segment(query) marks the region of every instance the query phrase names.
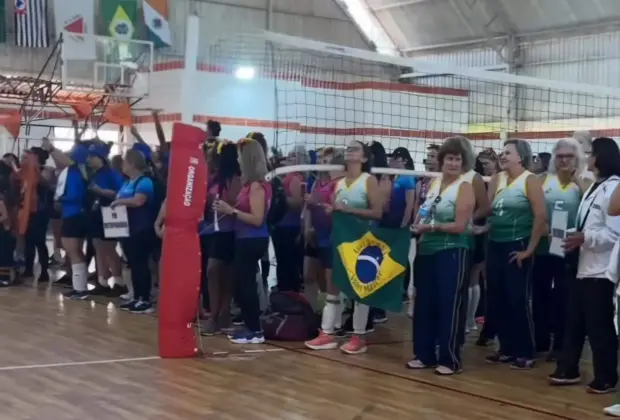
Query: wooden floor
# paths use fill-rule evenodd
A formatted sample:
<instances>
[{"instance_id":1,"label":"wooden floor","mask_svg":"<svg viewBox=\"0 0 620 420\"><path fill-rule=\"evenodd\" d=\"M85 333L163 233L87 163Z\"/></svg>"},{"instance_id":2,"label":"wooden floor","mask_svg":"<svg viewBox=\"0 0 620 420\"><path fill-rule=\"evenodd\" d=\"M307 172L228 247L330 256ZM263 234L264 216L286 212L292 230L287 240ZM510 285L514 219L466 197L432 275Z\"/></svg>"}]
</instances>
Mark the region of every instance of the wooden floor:
<instances>
[{"instance_id":1,"label":"wooden floor","mask_svg":"<svg viewBox=\"0 0 620 420\"><path fill-rule=\"evenodd\" d=\"M131 420L279 419L302 420L385 420L390 419L441 420L538 420L561 419L587 420L603 418L601 408L614 402L614 396L591 396L581 387L558 389L547 386L544 378L554 367L544 363L529 372L513 371L505 366L489 366L482 363L486 352L470 344L466 348L466 365L463 374L451 377L438 377L429 372L413 372L405 369L404 364L411 354L409 320L404 317L394 317L374 333L368 353L360 356L344 356L339 351L309 352L298 343L276 343L260 346L233 346L222 337L203 339L202 344L209 357L192 360L162 360L157 357L156 317L120 312L108 301L79 302L62 300L60 288L21 286L0 291L0 420L126 419Z\"/></svg>"}]
</instances>

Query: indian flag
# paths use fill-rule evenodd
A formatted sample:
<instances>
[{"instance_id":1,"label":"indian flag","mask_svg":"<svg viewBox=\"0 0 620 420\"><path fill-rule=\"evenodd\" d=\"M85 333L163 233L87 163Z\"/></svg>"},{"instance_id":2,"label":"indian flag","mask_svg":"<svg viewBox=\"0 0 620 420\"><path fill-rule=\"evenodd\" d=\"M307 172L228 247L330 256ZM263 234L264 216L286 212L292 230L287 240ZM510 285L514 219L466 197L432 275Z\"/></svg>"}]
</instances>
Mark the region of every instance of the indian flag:
<instances>
[{"instance_id":1,"label":"indian flag","mask_svg":"<svg viewBox=\"0 0 620 420\"><path fill-rule=\"evenodd\" d=\"M148 32L148 39L153 42L155 48L159 48L171 45L171 33L168 18L168 0L144 0L143 5L144 19Z\"/></svg>"}]
</instances>

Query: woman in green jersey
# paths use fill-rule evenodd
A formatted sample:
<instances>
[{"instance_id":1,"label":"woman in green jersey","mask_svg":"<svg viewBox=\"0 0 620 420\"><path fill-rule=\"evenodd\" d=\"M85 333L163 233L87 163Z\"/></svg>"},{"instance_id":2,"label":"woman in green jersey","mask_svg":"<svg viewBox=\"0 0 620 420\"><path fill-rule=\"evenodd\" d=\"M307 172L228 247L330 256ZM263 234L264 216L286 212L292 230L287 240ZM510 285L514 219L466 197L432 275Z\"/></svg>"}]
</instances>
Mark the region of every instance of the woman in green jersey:
<instances>
[{"instance_id":1,"label":"woman in green jersey","mask_svg":"<svg viewBox=\"0 0 620 420\"><path fill-rule=\"evenodd\" d=\"M500 159L501 172L491 179L489 187L489 197L492 203L487 256L487 268L490 306L494 308L500 345L500 351L486 358L488 363L510 363L515 369L530 369L534 363L534 335L531 309L530 305L532 257L541 237L546 230L546 211L544 197L540 179L526 169L531 165L532 151L527 140L506 140Z\"/></svg>"},{"instance_id":2,"label":"woman in green jersey","mask_svg":"<svg viewBox=\"0 0 620 420\"><path fill-rule=\"evenodd\" d=\"M441 375L451 375L460 371L461 367L460 347L465 318L464 307L467 296L469 259L468 252L470 245L468 226L472 217L475 201L472 184L462 177L463 169L471 167L470 155L459 138L447 138L438 152L438 162L442 175L431 183L426 198L419 211L412 231L420 236L418 252L414 264L416 287L413 336L415 357L406 366L411 369L422 369L436 367L435 372ZM438 357L435 349L439 345Z\"/></svg>"},{"instance_id":3,"label":"woman in green jersey","mask_svg":"<svg viewBox=\"0 0 620 420\"><path fill-rule=\"evenodd\" d=\"M547 357L548 361L555 361L563 343L566 312L567 288L569 278L574 277L578 256L575 252L560 256L555 253L550 253L550 239L546 236L541 239L537 249L532 276L532 306L535 334L536 352L549 352L553 333L553 349ZM549 225L549 232L553 235L552 223L566 217L567 222L566 229L574 229L576 225L576 216L584 189L578 179L578 174L586 159L580 144L575 139L561 139L553 147L547 173L541 175L541 179Z\"/></svg>"}]
</instances>

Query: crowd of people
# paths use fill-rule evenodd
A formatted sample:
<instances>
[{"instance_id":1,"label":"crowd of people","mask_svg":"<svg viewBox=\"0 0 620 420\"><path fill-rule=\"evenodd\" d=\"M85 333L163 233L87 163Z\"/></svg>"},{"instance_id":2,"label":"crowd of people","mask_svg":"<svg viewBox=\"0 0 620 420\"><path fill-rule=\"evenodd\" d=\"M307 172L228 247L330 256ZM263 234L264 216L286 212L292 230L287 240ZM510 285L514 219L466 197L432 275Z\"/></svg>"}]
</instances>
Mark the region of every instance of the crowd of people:
<instances>
[{"instance_id":1,"label":"crowd of people","mask_svg":"<svg viewBox=\"0 0 620 420\"><path fill-rule=\"evenodd\" d=\"M405 174L393 176L373 174L371 168L415 169L409 150L400 146L388 155L380 142L351 141L345 148L327 147L312 152L299 144L284 157L269 157L265 135L253 132L235 143L220 139L220 123L209 121L203 149L208 166L208 191L203 220L197 228L202 252L202 309L200 319L202 335L226 334L234 344L264 343L261 293L288 292L300 294L320 317L320 329L304 343L310 350L340 349L348 355L367 352L364 336L374 331L374 325L388 321L386 313L342 295L332 280L331 213L344 212L383 228L411 230L414 260L404 276L402 294L414 289L413 316L414 357L406 364L409 369L432 369L441 376L461 373L464 336L477 330L480 317L484 319L476 344L487 347L497 340L497 350L486 357L487 364L507 364L513 369L531 369L540 358L557 364L548 379L551 386L580 383L580 358L586 336L591 347L595 375L586 390L597 395L613 391L617 384L618 339L614 323L614 302L620 252L620 151L615 140L577 131L572 138L557 140L550 152L534 155L527 140L506 140L500 153L488 148L476 155L469 139L455 136L428 147L424 169L440 176L418 178ZM119 308L138 314L155 312L152 289L166 224L165 194L170 148L157 121L159 148L153 151L132 128L136 143L122 156L110 157L110 145L95 139L81 140L76 129L76 143L69 153L62 153L47 139L20 157L7 153L0 164L0 287L13 284L12 267L20 267L22 278L34 276L35 254L40 265L38 283L49 281L49 265L59 265L64 250L67 275L57 281L69 285L68 299L83 300L94 294L125 299ZM101 208L126 207L130 231L125 238L105 238ZM310 163L344 165L342 171L309 173L293 172L267 181L268 172L278 166ZM275 253L277 286L267 291L270 240ZM54 235L54 249L50 257L46 242L48 227ZM125 263L131 272L131 281L123 281L122 270ZM35 186L31 195L23 197L25 183ZM92 258L96 259L96 273L87 272ZM610 413L620 415L620 407L610 407ZM49 158L55 168L46 167ZM240 310L233 316L232 305ZM89 289L89 276L95 285Z\"/></svg>"}]
</instances>

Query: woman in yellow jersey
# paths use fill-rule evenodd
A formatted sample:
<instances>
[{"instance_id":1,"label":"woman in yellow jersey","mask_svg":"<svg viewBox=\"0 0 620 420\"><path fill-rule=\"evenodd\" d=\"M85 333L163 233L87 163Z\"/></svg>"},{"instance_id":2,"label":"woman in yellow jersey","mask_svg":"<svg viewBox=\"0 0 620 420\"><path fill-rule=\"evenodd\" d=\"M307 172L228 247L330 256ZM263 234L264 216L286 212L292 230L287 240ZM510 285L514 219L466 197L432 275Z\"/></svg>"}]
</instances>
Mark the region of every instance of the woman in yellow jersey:
<instances>
[{"instance_id":1,"label":"woman in yellow jersey","mask_svg":"<svg viewBox=\"0 0 620 420\"><path fill-rule=\"evenodd\" d=\"M510 363L514 369L530 369L534 363L534 334L530 303L531 293L531 274L533 254L546 228L546 209L540 179L526 169L531 166L532 152L527 140L506 140L500 160L501 172L491 179L489 187L489 197L492 203L487 258L488 292L488 310L495 319L500 343L500 351L486 358L488 363Z\"/></svg>"},{"instance_id":2,"label":"woman in yellow jersey","mask_svg":"<svg viewBox=\"0 0 620 420\"><path fill-rule=\"evenodd\" d=\"M550 239L546 236L541 239L537 248L533 270L532 308L535 332L536 352L549 352L551 345L551 336L553 335L553 348L546 360L555 361L563 343L566 312L567 288L569 280L575 273L578 255L574 252L559 256L555 252L550 254ZM577 172L586 161L580 144L575 139L562 139L555 144L552 151L547 173L541 175L549 225L551 227L553 219L567 218L567 229L575 229L577 212L583 191Z\"/></svg>"},{"instance_id":3,"label":"woman in yellow jersey","mask_svg":"<svg viewBox=\"0 0 620 420\"><path fill-rule=\"evenodd\" d=\"M468 286L467 282L469 263L468 251L470 246L469 235L467 231L472 216L475 203L473 186L462 177L463 169L470 167L472 158L459 138L450 138L445 140L438 153L438 164L442 175L433 181L429 188L426 200L422 205L412 228L413 232L421 235L414 267L416 286L413 329L414 357L406 366L411 369L435 368L436 373L442 375L451 375L460 371L461 367L460 346L465 319L464 308ZM437 343L439 347L438 355L436 349Z\"/></svg>"},{"instance_id":4,"label":"woman in yellow jersey","mask_svg":"<svg viewBox=\"0 0 620 420\"><path fill-rule=\"evenodd\" d=\"M335 187L331 205L324 204L324 208L328 214L334 211L345 212L363 219L374 220L379 220L383 212L383 205L377 179L370 174L372 156L368 147L359 141L352 141L347 147L345 153L345 167L346 171L343 178L339 180ZM339 317L338 311L341 310L340 291L328 280L326 301L322 316L321 332L318 337L305 343L307 347L316 350L334 349L339 345L334 336L336 323ZM369 306L355 302L352 318L353 335L349 341L340 347L343 352L350 354L357 354L365 352L367 348L361 335L365 334L369 312Z\"/></svg>"}]
</instances>

